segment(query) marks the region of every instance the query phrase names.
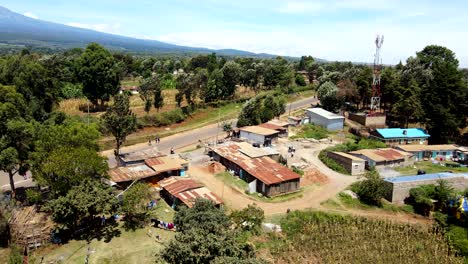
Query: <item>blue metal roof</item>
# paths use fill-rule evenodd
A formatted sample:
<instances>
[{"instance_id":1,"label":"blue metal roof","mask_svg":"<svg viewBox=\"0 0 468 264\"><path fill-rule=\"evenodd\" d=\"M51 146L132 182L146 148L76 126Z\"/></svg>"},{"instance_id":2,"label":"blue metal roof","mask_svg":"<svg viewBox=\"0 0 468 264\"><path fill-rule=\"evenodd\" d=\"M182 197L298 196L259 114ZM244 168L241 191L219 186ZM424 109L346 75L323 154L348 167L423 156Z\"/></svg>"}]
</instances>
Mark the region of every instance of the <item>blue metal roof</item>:
<instances>
[{"instance_id":1,"label":"blue metal roof","mask_svg":"<svg viewBox=\"0 0 468 264\"><path fill-rule=\"evenodd\" d=\"M376 129L379 134L384 138L428 138L430 135L425 132L422 128L409 128L405 129L397 128L385 128L383 129Z\"/></svg>"},{"instance_id":2,"label":"blue metal roof","mask_svg":"<svg viewBox=\"0 0 468 264\"><path fill-rule=\"evenodd\" d=\"M427 174L417 175L407 176L393 177L385 178L384 180L388 182L395 183L406 182L421 181L426 180L443 179L457 177L468 177L468 174L464 173L455 174L453 173L435 173L433 174Z\"/></svg>"}]
</instances>

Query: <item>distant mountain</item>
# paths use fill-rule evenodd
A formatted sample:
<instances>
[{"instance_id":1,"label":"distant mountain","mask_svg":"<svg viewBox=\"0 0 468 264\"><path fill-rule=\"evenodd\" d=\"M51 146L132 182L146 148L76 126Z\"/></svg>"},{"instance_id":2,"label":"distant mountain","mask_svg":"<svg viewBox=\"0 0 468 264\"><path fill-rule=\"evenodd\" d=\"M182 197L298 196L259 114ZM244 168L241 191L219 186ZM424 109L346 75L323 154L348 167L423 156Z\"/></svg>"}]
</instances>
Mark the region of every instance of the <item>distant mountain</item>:
<instances>
[{"instance_id":1,"label":"distant mountain","mask_svg":"<svg viewBox=\"0 0 468 264\"><path fill-rule=\"evenodd\" d=\"M263 57L275 57L275 55L267 54L258 54L246 51L231 49L218 50L180 46L154 40L149 40L139 39L104 33L92 30L73 27L31 18L11 11L8 9L0 6L0 48L3 46L24 46L33 48L58 49L65 49L77 47L84 47L91 42L96 42L110 49L129 52L154 54L159 53L208 53L215 52L221 55L234 56Z\"/></svg>"}]
</instances>

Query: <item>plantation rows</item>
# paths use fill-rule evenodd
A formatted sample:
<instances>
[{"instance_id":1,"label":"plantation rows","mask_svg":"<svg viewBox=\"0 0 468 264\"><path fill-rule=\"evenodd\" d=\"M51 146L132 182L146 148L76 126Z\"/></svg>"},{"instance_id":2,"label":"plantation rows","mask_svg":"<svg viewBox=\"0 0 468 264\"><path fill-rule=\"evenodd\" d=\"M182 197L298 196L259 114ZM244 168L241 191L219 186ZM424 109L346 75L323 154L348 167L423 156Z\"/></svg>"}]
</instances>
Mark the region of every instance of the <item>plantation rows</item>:
<instances>
[{"instance_id":1,"label":"plantation rows","mask_svg":"<svg viewBox=\"0 0 468 264\"><path fill-rule=\"evenodd\" d=\"M405 224L397 224L386 221L377 221L354 217L312 212L294 212L285 219L282 224L285 235L272 235L270 243L270 253L281 263L310 263L310 261L322 263L463 263L463 259L455 255L441 235L422 227Z\"/></svg>"}]
</instances>

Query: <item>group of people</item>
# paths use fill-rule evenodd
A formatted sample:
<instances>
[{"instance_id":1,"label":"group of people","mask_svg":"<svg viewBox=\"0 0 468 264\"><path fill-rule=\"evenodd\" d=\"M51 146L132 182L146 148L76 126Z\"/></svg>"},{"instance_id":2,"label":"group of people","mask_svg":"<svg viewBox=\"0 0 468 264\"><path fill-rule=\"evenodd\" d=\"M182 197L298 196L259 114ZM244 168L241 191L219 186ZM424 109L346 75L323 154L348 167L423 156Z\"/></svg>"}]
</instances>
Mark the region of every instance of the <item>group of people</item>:
<instances>
[{"instance_id":1,"label":"group of people","mask_svg":"<svg viewBox=\"0 0 468 264\"><path fill-rule=\"evenodd\" d=\"M153 223L154 227L162 228L167 230L171 230L175 229L175 225L174 224L170 222L166 222L161 220L155 219L151 219L151 223Z\"/></svg>"},{"instance_id":2,"label":"group of people","mask_svg":"<svg viewBox=\"0 0 468 264\"><path fill-rule=\"evenodd\" d=\"M288 153L290 153L291 157L294 157L294 154L296 150L293 146L288 146Z\"/></svg>"},{"instance_id":3,"label":"group of people","mask_svg":"<svg viewBox=\"0 0 468 264\"><path fill-rule=\"evenodd\" d=\"M160 143L160 137L156 136L154 140L154 142L157 143L155 144ZM152 141L150 137L148 140L148 144L151 145L152 143Z\"/></svg>"}]
</instances>

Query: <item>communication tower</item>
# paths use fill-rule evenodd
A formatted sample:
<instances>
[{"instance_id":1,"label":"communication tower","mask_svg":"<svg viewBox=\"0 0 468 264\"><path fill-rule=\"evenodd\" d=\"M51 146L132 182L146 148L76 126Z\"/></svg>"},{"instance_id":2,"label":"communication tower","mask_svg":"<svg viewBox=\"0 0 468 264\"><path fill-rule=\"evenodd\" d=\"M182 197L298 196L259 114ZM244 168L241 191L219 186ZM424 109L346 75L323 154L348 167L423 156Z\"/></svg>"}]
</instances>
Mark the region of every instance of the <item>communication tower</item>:
<instances>
[{"instance_id":1,"label":"communication tower","mask_svg":"<svg viewBox=\"0 0 468 264\"><path fill-rule=\"evenodd\" d=\"M384 36L379 36L378 34L375 40L376 50L374 57L373 72L372 92L370 112L371 114L375 113L380 110L381 89L380 86L381 75L382 65L382 60L380 56L380 51L384 40Z\"/></svg>"}]
</instances>

